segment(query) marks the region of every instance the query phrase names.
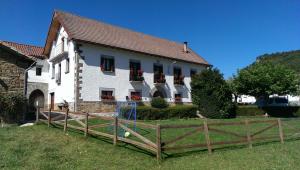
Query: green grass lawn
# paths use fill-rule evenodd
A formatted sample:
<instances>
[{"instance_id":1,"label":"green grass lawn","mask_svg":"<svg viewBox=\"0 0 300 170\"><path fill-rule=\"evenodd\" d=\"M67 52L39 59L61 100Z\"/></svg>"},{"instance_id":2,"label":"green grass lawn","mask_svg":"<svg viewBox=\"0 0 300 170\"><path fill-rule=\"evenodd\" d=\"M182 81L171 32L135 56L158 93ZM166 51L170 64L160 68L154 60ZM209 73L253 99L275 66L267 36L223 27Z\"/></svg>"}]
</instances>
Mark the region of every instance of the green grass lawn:
<instances>
[{"instance_id":1,"label":"green grass lawn","mask_svg":"<svg viewBox=\"0 0 300 170\"><path fill-rule=\"evenodd\" d=\"M18 127L0 128L0 169L106 169L189 169L285 169L297 169L300 165L300 148L299 150L300 140L289 140L282 144L277 141L264 143L256 143L252 150L243 145L215 149L213 154L209 155L206 150L202 149L177 153L169 153L164 155L165 159L158 165L154 155L148 152L120 142L116 147L112 145L110 139L91 137L85 138L81 133L69 130L67 135L63 133L62 128L48 128L46 125L40 124L30 127ZM148 123L173 124L192 124L201 122L198 120L165 120L163 121L153 121ZM162 136L163 140L167 140L184 133L184 130L178 131L164 131ZM196 134L180 143L193 142L203 142L201 134ZM222 136L215 134L211 134L212 141L223 140L231 140L231 137ZM152 131L138 128L138 131L148 137L154 136ZM240 127L228 128L228 130L244 133L244 129ZM269 134L277 134L276 127L274 130L270 130ZM299 121L290 121L290 124L297 124L298 126ZM264 125L259 125L254 128L263 128ZM235 120L222 120L225 121L237 121ZM283 129L287 132L289 130ZM109 130L108 128L103 130Z\"/></svg>"}]
</instances>

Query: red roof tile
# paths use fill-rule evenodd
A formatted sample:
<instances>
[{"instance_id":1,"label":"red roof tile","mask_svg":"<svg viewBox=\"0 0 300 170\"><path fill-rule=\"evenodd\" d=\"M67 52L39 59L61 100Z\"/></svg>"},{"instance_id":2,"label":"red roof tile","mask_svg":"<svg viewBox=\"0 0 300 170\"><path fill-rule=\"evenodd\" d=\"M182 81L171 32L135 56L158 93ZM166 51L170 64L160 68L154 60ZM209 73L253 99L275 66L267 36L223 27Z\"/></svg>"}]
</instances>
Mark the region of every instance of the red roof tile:
<instances>
[{"instance_id":1,"label":"red roof tile","mask_svg":"<svg viewBox=\"0 0 300 170\"><path fill-rule=\"evenodd\" d=\"M5 41L0 41L0 45L1 44L10 48L26 56L36 58L43 59L46 57L43 54L43 47L39 47L30 45L22 44L13 42Z\"/></svg>"},{"instance_id":2,"label":"red roof tile","mask_svg":"<svg viewBox=\"0 0 300 170\"><path fill-rule=\"evenodd\" d=\"M64 27L71 39L78 40L86 42L99 44L112 47L138 52L144 53L152 55L164 57L176 60L180 60L198 64L209 65L204 59L189 48L187 53L183 51L183 44L159 38L141 33L135 32L130 30L107 24L94 20L85 18L68 13L59 11L56 11L52 20L52 23L49 31L48 37L55 37L54 35L58 28L56 21ZM50 47L53 40L47 40L45 50L45 54L49 54ZM52 36L49 34L53 34Z\"/></svg>"}]
</instances>

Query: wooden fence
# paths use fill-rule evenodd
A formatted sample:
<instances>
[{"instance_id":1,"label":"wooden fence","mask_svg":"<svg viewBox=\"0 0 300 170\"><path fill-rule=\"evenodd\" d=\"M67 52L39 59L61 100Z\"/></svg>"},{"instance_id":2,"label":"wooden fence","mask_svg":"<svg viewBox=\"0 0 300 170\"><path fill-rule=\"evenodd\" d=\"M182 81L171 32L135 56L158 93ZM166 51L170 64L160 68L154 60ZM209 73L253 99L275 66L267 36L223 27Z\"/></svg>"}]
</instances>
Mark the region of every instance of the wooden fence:
<instances>
[{"instance_id":1,"label":"wooden fence","mask_svg":"<svg viewBox=\"0 0 300 170\"><path fill-rule=\"evenodd\" d=\"M233 122L209 122L206 120L198 124L178 125L159 125L161 124L154 125L140 122L136 122L128 120L120 119L116 117L112 117L93 115L86 113L69 113L68 108L65 113L61 113L55 116L50 109L48 112L40 112L38 108L36 120L44 122L49 126L52 124L62 125L65 133L69 129L75 129L83 132L85 136L92 135L97 135L112 139L112 143L116 146L118 142L123 142L128 143L156 154L158 160L162 160L162 153L170 151L198 148L206 148L211 155L213 147L231 144L245 144L252 148L252 143L259 140L272 139L279 140L282 144L284 141L284 137L281 119L263 120L248 120ZM162 133L167 133L167 129L188 129L188 131L171 139L166 140L162 140ZM175 144L178 142L195 134L196 133L201 133L205 136L204 140L199 140L199 143L191 144ZM215 141L211 139L211 133L214 133L231 136L238 139L236 140L222 141ZM155 139L147 137L135 131L134 126L146 129L151 129L154 133ZM229 126L239 126L247 131L243 134L229 130L224 130ZM270 129L277 129L277 134L260 137L257 136L269 130ZM259 129L255 129L255 131L251 131L251 124L263 124L268 126ZM119 129L129 133L135 138L126 138L125 136L118 134ZM91 125L88 121L94 119L108 121L104 123L99 123ZM112 130L108 132L104 132L98 129L104 127L112 127ZM73 124L69 124L71 120Z\"/></svg>"}]
</instances>

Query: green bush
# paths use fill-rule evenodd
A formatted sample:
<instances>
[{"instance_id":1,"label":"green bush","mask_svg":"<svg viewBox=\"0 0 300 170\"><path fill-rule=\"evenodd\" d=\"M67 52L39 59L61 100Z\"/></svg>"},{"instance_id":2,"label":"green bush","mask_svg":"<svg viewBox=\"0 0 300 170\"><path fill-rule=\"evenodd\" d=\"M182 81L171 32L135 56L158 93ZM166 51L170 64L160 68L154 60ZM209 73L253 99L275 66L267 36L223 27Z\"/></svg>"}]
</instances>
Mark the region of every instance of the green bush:
<instances>
[{"instance_id":1,"label":"green bush","mask_svg":"<svg viewBox=\"0 0 300 170\"><path fill-rule=\"evenodd\" d=\"M204 116L208 118L226 118L235 117L235 105L232 101L232 96L233 92L231 90L230 86L227 84L219 70L215 68L212 68L204 70L199 74L193 76L191 84L192 90L192 96L193 104L198 106L200 113Z\"/></svg>"},{"instance_id":2,"label":"green bush","mask_svg":"<svg viewBox=\"0 0 300 170\"><path fill-rule=\"evenodd\" d=\"M239 116L261 116L265 114L265 111L261 109L256 106L238 106L236 110L236 115Z\"/></svg>"},{"instance_id":3,"label":"green bush","mask_svg":"<svg viewBox=\"0 0 300 170\"><path fill-rule=\"evenodd\" d=\"M196 115L197 107L192 105L178 105L170 107L160 109L147 106L139 106L136 108L137 114L137 119L142 120L156 120L163 119L182 118L192 118L197 117ZM123 112L126 113L128 112L130 108L123 108Z\"/></svg>"},{"instance_id":4,"label":"green bush","mask_svg":"<svg viewBox=\"0 0 300 170\"><path fill-rule=\"evenodd\" d=\"M151 102L151 106L155 108L161 108L159 109L163 108L167 108L168 107L168 103L165 101L166 100L160 97L156 97L154 98L153 98Z\"/></svg>"},{"instance_id":5,"label":"green bush","mask_svg":"<svg viewBox=\"0 0 300 170\"><path fill-rule=\"evenodd\" d=\"M25 111L26 105L26 99L22 94L18 93L10 93L6 94L1 94L0 99L0 118L3 122L8 123L16 123L22 120L22 115Z\"/></svg>"},{"instance_id":6,"label":"green bush","mask_svg":"<svg viewBox=\"0 0 300 170\"><path fill-rule=\"evenodd\" d=\"M262 116L266 113L267 113L271 116L276 117L291 117L300 116L300 111L299 107L267 107L259 108L256 106L239 106L237 109L236 114L237 112L237 116Z\"/></svg>"}]
</instances>

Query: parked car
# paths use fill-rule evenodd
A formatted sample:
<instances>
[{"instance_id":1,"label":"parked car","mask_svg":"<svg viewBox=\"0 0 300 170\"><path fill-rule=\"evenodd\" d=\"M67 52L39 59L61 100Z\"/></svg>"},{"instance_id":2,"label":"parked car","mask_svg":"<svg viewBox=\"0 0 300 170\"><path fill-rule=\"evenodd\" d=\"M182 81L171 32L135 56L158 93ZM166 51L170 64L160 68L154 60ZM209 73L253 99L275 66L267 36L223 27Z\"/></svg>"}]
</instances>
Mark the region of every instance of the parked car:
<instances>
[{"instance_id":1,"label":"parked car","mask_svg":"<svg viewBox=\"0 0 300 170\"><path fill-rule=\"evenodd\" d=\"M288 99L284 97L280 97L276 96L277 97L270 97L268 100L267 106L282 106L280 107L285 106L289 106L289 104Z\"/></svg>"}]
</instances>

